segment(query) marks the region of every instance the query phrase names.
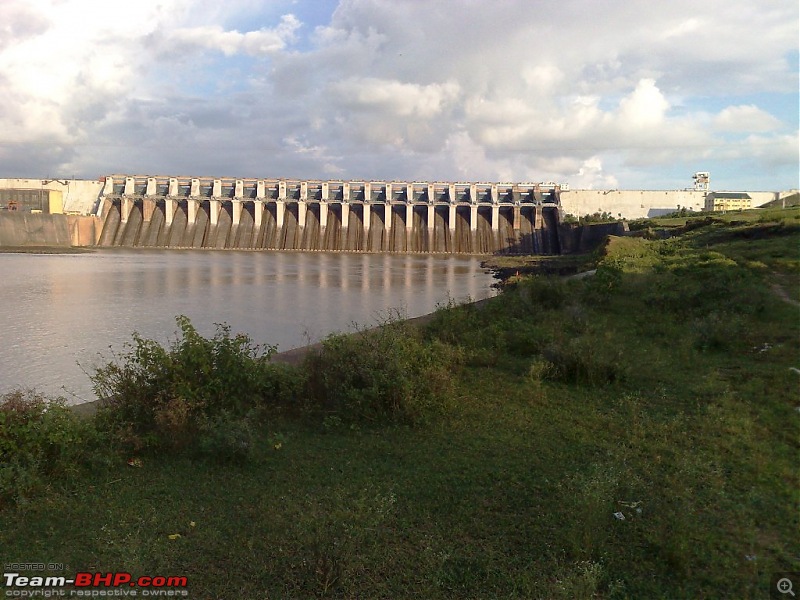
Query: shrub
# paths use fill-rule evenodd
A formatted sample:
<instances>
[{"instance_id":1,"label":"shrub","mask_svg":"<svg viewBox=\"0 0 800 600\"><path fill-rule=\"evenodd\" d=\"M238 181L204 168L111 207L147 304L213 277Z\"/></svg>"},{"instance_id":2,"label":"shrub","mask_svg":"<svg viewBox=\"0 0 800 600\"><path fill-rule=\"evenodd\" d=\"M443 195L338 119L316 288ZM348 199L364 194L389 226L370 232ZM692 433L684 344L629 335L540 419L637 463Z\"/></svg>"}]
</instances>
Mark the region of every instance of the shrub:
<instances>
[{"instance_id":1,"label":"shrub","mask_svg":"<svg viewBox=\"0 0 800 600\"><path fill-rule=\"evenodd\" d=\"M700 317L721 312L736 314L756 315L765 312L768 300L768 292L758 274L739 266L733 261L716 252L706 252L698 256L689 257L679 254L674 257L669 257L667 265L653 277L648 278L642 297L648 305L679 315Z\"/></svg>"},{"instance_id":2,"label":"shrub","mask_svg":"<svg viewBox=\"0 0 800 600\"><path fill-rule=\"evenodd\" d=\"M493 366L508 350L507 332L512 328L512 321L507 314L515 313L519 299L516 293L505 291L504 296L507 301L504 309L499 309L497 304L490 303L479 307L471 304L457 306L450 304L437 310L429 324L423 330L425 339L454 347L451 351L456 352L465 363L474 366Z\"/></svg>"},{"instance_id":3,"label":"shrub","mask_svg":"<svg viewBox=\"0 0 800 600\"><path fill-rule=\"evenodd\" d=\"M426 337L458 348L465 363L472 366L496 366L499 360L506 356L531 356L539 353L547 341L549 329L543 322L542 314L546 310L559 310L568 303L567 290L563 281L555 277L525 277L516 285L503 291L503 301L479 306L474 305L448 306L439 308L424 331Z\"/></svg>"},{"instance_id":4,"label":"shrub","mask_svg":"<svg viewBox=\"0 0 800 600\"><path fill-rule=\"evenodd\" d=\"M487 310L478 311L474 304L457 305L451 298L447 304L438 307L425 329L428 336L450 345L464 345L465 340L474 329L476 323L484 324Z\"/></svg>"},{"instance_id":5,"label":"shrub","mask_svg":"<svg viewBox=\"0 0 800 600\"><path fill-rule=\"evenodd\" d=\"M740 317L728 313L714 311L695 320L692 329L694 338L693 345L695 349L703 352L728 350L734 343L740 340L743 334L743 326Z\"/></svg>"},{"instance_id":6,"label":"shrub","mask_svg":"<svg viewBox=\"0 0 800 600\"><path fill-rule=\"evenodd\" d=\"M244 462L249 459L254 449L255 434L253 430L252 419L247 416L236 417L226 412L204 419L200 424L197 448L200 455L224 462Z\"/></svg>"},{"instance_id":7,"label":"shrub","mask_svg":"<svg viewBox=\"0 0 800 600\"><path fill-rule=\"evenodd\" d=\"M598 266L594 275L584 280L583 294L584 298L589 304L605 306L610 302L620 287L623 279L623 271L620 260L614 259L605 259Z\"/></svg>"},{"instance_id":8,"label":"shrub","mask_svg":"<svg viewBox=\"0 0 800 600\"><path fill-rule=\"evenodd\" d=\"M611 213L605 211L601 212L597 211L598 212L577 217L575 215L569 214L564 215L562 222L569 224L582 224L613 222L617 220Z\"/></svg>"},{"instance_id":9,"label":"shrub","mask_svg":"<svg viewBox=\"0 0 800 600\"><path fill-rule=\"evenodd\" d=\"M552 378L555 372L554 365L548 361L538 357L529 366L527 377L530 384L530 389L533 401L540 401L546 399L546 394L545 389L542 384L545 381Z\"/></svg>"},{"instance_id":10,"label":"shrub","mask_svg":"<svg viewBox=\"0 0 800 600\"><path fill-rule=\"evenodd\" d=\"M656 222L648 218L640 218L628 222L629 231L651 230L657 226Z\"/></svg>"},{"instance_id":11,"label":"shrub","mask_svg":"<svg viewBox=\"0 0 800 600\"><path fill-rule=\"evenodd\" d=\"M509 319L506 327L504 327L501 336L505 341L505 346L506 352L516 356L532 356L540 353L549 338L549 332L547 327L534 318L526 319Z\"/></svg>"},{"instance_id":12,"label":"shrub","mask_svg":"<svg viewBox=\"0 0 800 600\"><path fill-rule=\"evenodd\" d=\"M572 558L583 560L599 558L611 531L611 526L614 522L615 496L619 487L619 478L620 474L615 466L591 464L586 471L572 473L564 478L559 485L564 502L560 508L564 515L563 520L565 549Z\"/></svg>"},{"instance_id":13,"label":"shrub","mask_svg":"<svg viewBox=\"0 0 800 600\"><path fill-rule=\"evenodd\" d=\"M66 407L62 398L51 400L33 391L18 390L4 395L0 399L0 503L21 501L53 483L66 480L83 469L104 459L101 440L90 421L82 420Z\"/></svg>"},{"instance_id":14,"label":"shrub","mask_svg":"<svg viewBox=\"0 0 800 600\"><path fill-rule=\"evenodd\" d=\"M558 310L568 303L569 295L563 278L548 276L533 276L524 280L518 287L518 292L522 300L529 305L536 311L549 310Z\"/></svg>"},{"instance_id":15,"label":"shrub","mask_svg":"<svg viewBox=\"0 0 800 600\"><path fill-rule=\"evenodd\" d=\"M586 337L577 337L564 341L555 341L549 344L542 353L545 360L550 365L539 377L562 382L598 386L624 381L627 377L627 369L624 363L621 350L615 353L609 344L602 345Z\"/></svg>"},{"instance_id":16,"label":"shrub","mask_svg":"<svg viewBox=\"0 0 800 600\"><path fill-rule=\"evenodd\" d=\"M321 350L308 354L304 365L308 373L308 397L311 409L338 416L342 421L395 422L415 423L425 421L446 410L452 396L451 369L461 361L455 349L436 340L425 343L421 338L421 333L410 325L399 321L390 321L376 328L349 335L341 334L332 335L323 341Z\"/></svg>"},{"instance_id":17,"label":"shrub","mask_svg":"<svg viewBox=\"0 0 800 600\"><path fill-rule=\"evenodd\" d=\"M555 368L552 363L540 357L534 360L530 365L528 373L528 377L531 382L536 385L540 384L543 381L550 379L555 372Z\"/></svg>"},{"instance_id":18,"label":"shrub","mask_svg":"<svg viewBox=\"0 0 800 600\"><path fill-rule=\"evenodd\" d=\"M213 338L207 339L200 335L185 316L176 317L180 333L168 348L135 334L129 350L95 371L91 377L96 393L103 403L100 415L101 422L114 432L116 440L125 447L134 450L158 446L182 447L190 445L207 427L208 420L223 415L242 416L255 407L280 405L290 400L295 388L289 383L289 368L271 364L269 360L276 347L255 345L248 336L240 334L231 336L229 326L219 325Z\"/></svg>"}]
</instances>

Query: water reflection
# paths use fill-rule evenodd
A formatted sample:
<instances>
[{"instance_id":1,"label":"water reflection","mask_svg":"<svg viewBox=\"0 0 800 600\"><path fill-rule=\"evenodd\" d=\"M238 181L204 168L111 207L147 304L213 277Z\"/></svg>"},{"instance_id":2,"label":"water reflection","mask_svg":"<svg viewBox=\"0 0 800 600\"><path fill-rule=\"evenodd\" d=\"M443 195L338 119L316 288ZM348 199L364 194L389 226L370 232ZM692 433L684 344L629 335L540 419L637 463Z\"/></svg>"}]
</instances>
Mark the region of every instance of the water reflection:
<instances>
[{"instance_id":1,"label":"water reflection","mask_svg":"<svg viewBox=\"0 0 800 600\"><path fill-rule=\"evenodd\" d=\"M408 317L428 313L450 297L460 300L483 298L491 294L491 276L481 271L478 258L422 255L377 255L336 253L159 251L155 250L125 251L111 250L81 255L0 255L0 300L8 316L0 324L0 393L18 386L35 387L48 394L66 393L73 403L93 398L87 378L77 363L90 370L99 361L98 352L109 356L109 347L119 350L134 331L167 343L175 330L174 316L185 313L203 335L213 335L215 323L228 323L234 331L248 332L257 342L275 344L284 350L320 339L332 331L348 330L353 322L368 326L395 309Z\"/></svg>"}]
</instances>

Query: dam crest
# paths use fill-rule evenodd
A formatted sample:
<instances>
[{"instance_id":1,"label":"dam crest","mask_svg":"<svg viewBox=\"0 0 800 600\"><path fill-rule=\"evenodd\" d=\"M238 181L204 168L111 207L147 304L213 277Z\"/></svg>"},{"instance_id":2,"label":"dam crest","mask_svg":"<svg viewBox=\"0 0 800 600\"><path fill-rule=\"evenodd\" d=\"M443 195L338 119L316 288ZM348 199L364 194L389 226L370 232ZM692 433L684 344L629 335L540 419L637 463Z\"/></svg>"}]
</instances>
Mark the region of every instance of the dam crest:
<instances>
[{"instance_id":1,"label":"dam crest","mask_svg":"<svg viewBox=\"0 0 800 600\"><path fill-rule=\"evenodd\" d=\"M462 253L469 254L502 253L559 254L560 186L554 183L480 183L257 179L227 179L115 175L106 177L95 213L104 220L99 242L100 246L379 252Z\"/></svg>"}]
</instances>

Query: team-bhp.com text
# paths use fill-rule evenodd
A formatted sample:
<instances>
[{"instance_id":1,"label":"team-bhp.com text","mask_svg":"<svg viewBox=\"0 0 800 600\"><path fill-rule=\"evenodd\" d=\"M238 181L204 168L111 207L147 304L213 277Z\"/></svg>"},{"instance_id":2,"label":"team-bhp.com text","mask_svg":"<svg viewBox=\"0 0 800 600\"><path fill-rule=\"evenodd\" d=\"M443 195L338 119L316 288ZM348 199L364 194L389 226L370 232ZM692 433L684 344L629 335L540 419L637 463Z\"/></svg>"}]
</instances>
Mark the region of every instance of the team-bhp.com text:
<instances>
[{"instance_id":1,"label":"team-bhp.com text","mask_svg":"<svg viewBox=\"0 0 800 600\"><path fill-rule=\"evenodd\" d=\"M118 572L100 573L80 572L71 578L60 576L30 576L17 573L4 573L3 579L6 597L28 598L69 597L75 596L90 597L188 597L187 586L187 578L183 576L142 576L135 578L128 572ZM75 589L62 589L69 585Z\"/></svg>"}]
</instances>

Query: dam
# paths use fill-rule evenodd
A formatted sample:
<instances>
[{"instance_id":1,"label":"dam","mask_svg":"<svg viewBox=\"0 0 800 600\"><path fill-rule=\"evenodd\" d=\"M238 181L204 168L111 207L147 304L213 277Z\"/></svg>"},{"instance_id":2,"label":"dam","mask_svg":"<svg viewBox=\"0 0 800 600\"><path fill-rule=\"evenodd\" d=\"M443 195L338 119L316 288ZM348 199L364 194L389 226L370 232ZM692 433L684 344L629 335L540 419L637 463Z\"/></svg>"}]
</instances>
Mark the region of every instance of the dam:
<instances>
[{"instance_id":1,"label":"dam","mask_svg":"<svg viewBox=\"0 0 800 600\"><path fill-rule=\"evenodd\" d=\"M560 185L548 183L481 183L288 180L282 179L228 179L115 175L106 177L95 212L103 221L98 246L115 247L190 248L469 254L501 253L560 254Z\"/></svg>"}]
</instances>

